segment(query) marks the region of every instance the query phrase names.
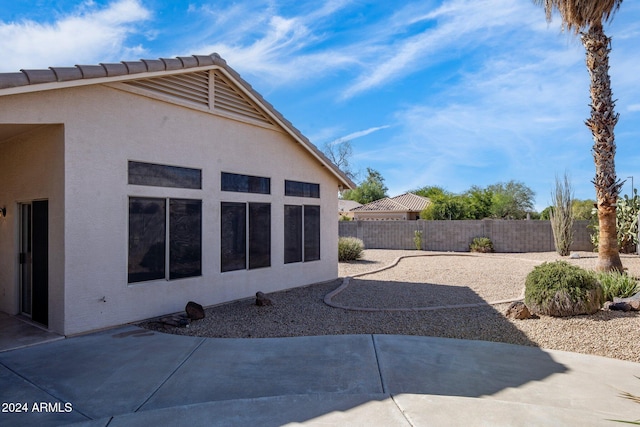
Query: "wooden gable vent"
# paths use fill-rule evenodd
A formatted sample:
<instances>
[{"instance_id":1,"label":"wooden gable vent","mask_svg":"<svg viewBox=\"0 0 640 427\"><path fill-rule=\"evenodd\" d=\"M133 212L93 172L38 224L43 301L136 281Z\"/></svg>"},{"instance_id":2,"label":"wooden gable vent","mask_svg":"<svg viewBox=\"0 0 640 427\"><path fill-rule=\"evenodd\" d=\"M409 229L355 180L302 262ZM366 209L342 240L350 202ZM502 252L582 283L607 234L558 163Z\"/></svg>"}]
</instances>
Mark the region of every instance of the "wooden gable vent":
<instances>
[{"instance_id":1,"label":"wooden gable vent","mask_svg":"<svg viewBox=\"0 0 640 427\"><path fill-rule=\"evenodd\" d=\"M214 79L214 109L241 116L268 124L272 125L274 124L267 115L242 93L221 73L217 71L213 71Z\"/></svg>"},{"instance_id":2,"label":"wooden gable vent","mask_svg":"<svg viewBox=\"0 0 640 427\"><path fill-rule=\"evenodd\" d=\"M273 121L253 102L245 95L219 71L201 71L196 72L124 82L129 86L159 95L166 99L167 97L183 103L194 103L205 108L270 125L274 125ZM209 88L213 83L213 99L210 99L211 93Z\"/></svg>"}]
</instances>

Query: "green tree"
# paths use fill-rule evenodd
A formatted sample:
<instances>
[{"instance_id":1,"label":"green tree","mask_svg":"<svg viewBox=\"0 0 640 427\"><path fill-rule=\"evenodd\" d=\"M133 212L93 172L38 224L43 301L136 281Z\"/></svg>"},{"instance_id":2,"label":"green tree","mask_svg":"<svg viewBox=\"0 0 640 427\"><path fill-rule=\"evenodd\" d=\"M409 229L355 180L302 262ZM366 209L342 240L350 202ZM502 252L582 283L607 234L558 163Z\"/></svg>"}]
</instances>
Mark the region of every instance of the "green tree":
<instances>
[{"instance_id":1,"label":"green tree","mask_svg":"<svg viewBox=\"0 0 640 427\"><path fill-rule=\"evenodd\" d=\"M595 201L591 199L572 199L572 213L575 220L591 220L598 219L594 212ZM550 212L553 206L547 206L540 214L540 220L550 220Z\"/></svg>"},{"instance_id":2,"label":"green tree","mask_svg":"<svg viewBox=\"0 0 640 427\"><path fill-rule=\"evenodd\" d=\"M367 177L358 186L358 187L352 190L343 191L342 198L348 200L353 200L361 204L365 204L387 197L387 188L384 183L384 179L379 172L371 168L367 168Z\"/></svg>"},{"instance_id":3,"label":"green tree","mask_svg":"<svg viewBox=\"0 0 640 427\"><path fill-rule=\"evenodd\" d=\"M488 186L486 190L492 193L491 217L506 219L525 219L528 213L534 210L533 204L535 193L534 191L521 182L512 180L506 183L499 183Z\"/></svg>"},{"instance_id":4,"label":"green tree","mask_svg":"<svg viewBox=\"0 0 640 427\"><path fill-rule=\"evenodd\" d=\"M469 219L483 219L491 216L493 197L493 192L489 189L483 189L474 185L462 195L466 198L468 214Z\"/></svg>"},{"instance_id":5,"label":"green tree","mask_svg":"<svg viewBox=\"0 0 640 427\"><path fill-rule=\"evenodd\" d=\"M615 102L613 98L609 73L609 53L611 49L611 39L604 34L603 23L608 22L620 7L622 0L534 0L535 3L544 7L547 21L551 20L554 11L558 11L562 20L563 27L580 34L586 53L586 63L590 78L591 115L585 122L591 131L594 142L592 150L596 170L594 182L596 193L596 205L599 227L599 248L596 269L600 271L623 270L618 247L616 224L616 205L622 183L616 176L615 163L615 145L614 128L620 116L614 112Z\"/></svg>"},{"instance_id":6,"label":"green tree","mask_svg":"<svg viewBox=\"0 0 640 427\"><path fill-rule=\"evenodd\" d=\"M420 218L427 220L456 220L469 219L468 203L464 196L446 193L441 195L437 195L430 197L431 204L420 213Z\"/></svg>"},{"instance_id":7,"label":"green tree","mask_svg":"<svg viewBox=\"0 0 640 427\"><path fill-rule=\"evenodd\" d=\"M443 196L450 193L443 188L438 186L425 186L420 188L409 191L412 193L423 197L430 198L430 199L439 196Z\"/></svg>"},{"instance_id":8,"label":"green tree","mask_svg":"<svg viewBox=\"0 0 640 427\"><path fill-rule=\"evenodd\" d=\"M595 200L589 199L582 200L578 199L574 199L572 206L573 215L575 220L590 220L594 219L593 209L595 205Z\"/></svg>"}]
</instances>

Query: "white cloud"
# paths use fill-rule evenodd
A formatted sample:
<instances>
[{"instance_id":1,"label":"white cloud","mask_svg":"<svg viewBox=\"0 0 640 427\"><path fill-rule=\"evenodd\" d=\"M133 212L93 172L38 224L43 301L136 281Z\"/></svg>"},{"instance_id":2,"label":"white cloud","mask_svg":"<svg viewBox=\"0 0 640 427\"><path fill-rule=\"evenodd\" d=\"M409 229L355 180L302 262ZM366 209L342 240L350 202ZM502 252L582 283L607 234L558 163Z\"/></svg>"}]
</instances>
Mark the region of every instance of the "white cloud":
<instances>
[{"instance_id":1,"label":"white cloud","mask_svg":"<svg viewBox=\"0 0 640 427\"><path fill-rule=\"evenodd\" d=\"M139 0L120 0L109 3L106 7L99 8L92 2L85 3L74 13L61 17L52 23L45 24L27 20L19 22L0 22L0 51L4 52L0 71L16 71L21 68L45 68L49 66L66 66L79 63L92 63L128 59L130 55L142 53L144 49L140 45L126 46L127 38L139 31L138 25L151 17L150 11L143 6Z\"/></svg>"},{"instance_id":2,"label":"white cloud","mask_svg":"<svg viewBox=\"0 0 640 427\"><path fill-rule=\"evenodd\" d=\"M340 137L330 142L331 145L338 144L346 141L350 141L370 134L391 127L388 125L383 125L385 126L374 127L359 131L351 133L345 136Z\"/></svg>"}]
</instances>

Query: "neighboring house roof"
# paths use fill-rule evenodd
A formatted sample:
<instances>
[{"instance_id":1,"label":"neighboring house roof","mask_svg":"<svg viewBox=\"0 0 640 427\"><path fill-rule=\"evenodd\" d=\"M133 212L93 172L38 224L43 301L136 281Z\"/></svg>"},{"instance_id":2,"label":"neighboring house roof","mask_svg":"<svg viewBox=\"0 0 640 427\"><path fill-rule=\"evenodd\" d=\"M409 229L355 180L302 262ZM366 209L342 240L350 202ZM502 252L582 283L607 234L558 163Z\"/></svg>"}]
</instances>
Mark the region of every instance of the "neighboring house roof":
<instances>
[{"instance_id":1,"label":"neighboring house roof","mask_svg":"<svg viewBox=\"0 0 640 427\"><path fill-rule=\"evenodd\" d=\"M350 211L358 207L362 206L361 204L355 201L351 200L349 200L339 199L338 204L338 208L339 212L343 212Z\"/></svg>"},{"instance_id":2,"label":"neighboring house roof","mask_svg":"<svg viewBox=\"0 0 640 427\"><path fill-rule=\"evenodd\" d=\"M354 212L370 212L374 211L381 212L391 212L395 211L410 212L418 212L424 210L430 203L430 199L410 193L406 193L392 198L386 198L380 199L353 209Z\"/></svg>"},{"instance_id":3,"label":"neighboring house roof","mask_svg":"<svg viewBox=\"0 0 640 427\"><path fill-rule=\"evenodd\" d=\"M297 129L230 67L217 53L209 55L196 55L181 57L134 61L123 61L119 63L101 63L97 65L77 65L73 67L50 67L46 69L25 69L12 73L0 73L0 96L10 95L98 84L125 84L127 90L142 93L150 90L173 101L177 100L201 108L213 108L224 113L239 114L245 118L266 124L278 126L288 133L337 178L345 188L355 188L355 184ZM208 84L209 74L204 72L214 70L215 88L211 91Z\"/></svg>"}]
</instances>

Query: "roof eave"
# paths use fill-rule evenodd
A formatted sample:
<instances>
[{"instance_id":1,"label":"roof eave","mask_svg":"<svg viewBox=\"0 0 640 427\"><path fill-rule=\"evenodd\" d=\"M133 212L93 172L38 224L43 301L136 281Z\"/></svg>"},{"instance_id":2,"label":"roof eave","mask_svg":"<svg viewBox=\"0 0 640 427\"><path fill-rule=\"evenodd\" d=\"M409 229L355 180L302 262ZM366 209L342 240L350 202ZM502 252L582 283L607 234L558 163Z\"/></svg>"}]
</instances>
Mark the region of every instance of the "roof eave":
<instances>
[{"instance_id":1,"label":"roof eave","mask_svg":"<svg viewBox=\"0 0 640 427\"><path fill-rule=\"evenodd\" d=\"M254 102L262 107L267 114L298 143L302 145L311 155L337 179L342 189L353 189L357 185L350 179L321 152L297 129L287 120L248 83L217 54L207 56L195 55L189 57L165 58L108 64L102 63L98 65L77 65L73 67L52 67L40 70L22 70L18 73L4 73L5 82L0 82L0 96L5 96L92 85L113 83L218 69L235 81L240 89Z\"/></svg>"}]
</instances>

